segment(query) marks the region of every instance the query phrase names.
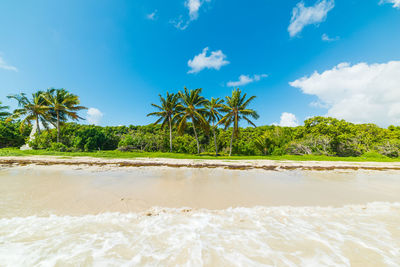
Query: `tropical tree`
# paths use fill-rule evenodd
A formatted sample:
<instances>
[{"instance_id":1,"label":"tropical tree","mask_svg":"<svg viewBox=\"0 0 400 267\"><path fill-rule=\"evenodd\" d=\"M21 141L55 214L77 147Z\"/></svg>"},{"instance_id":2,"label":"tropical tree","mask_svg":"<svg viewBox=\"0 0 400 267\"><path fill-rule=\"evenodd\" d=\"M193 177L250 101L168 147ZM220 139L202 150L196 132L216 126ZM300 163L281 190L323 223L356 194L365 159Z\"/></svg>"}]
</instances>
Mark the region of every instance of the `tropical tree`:
<instances>
[{"instance_id":1,"label":"tropical tree","mask_svg":"<svg viewBox=\"0 0 400 267\"><path fill-rule=\"evenodd\" d=\"M8 117L7 121L11 121L11 120L19 118L23 118L20 125L21 133L26 125L31 125L33 120L35 122L39 136L41 132L40 127L40 123L48 129L48 123L51 119L49 113L48 114L49 109L43 96L43 91L38 91L32 94L32 98L30 99L23 93L7 96L11 99L15 99L18 103L19 108L14 110L13 114L9 117Z\"/></svg>"},{"instance_id":2,"label":"tropical tree","mask_svg":"<svg viewBox=\"0 0 400 267\"><path fill-rule=\"evenodd\" d=\"M223 105L223 100L219 98L214 98L212 97L210 101L209 101L204 105L207 110L207 119L210 124L212 124L212 129L213 133L215 150L215 154L218 155L218 149L216 135L216 127L217 127L216 123L220 120L222 116L221 113Z\"/></svg>"},{"instance_id":3,"label":"tropical tree","mask_svg":"<svg viewBox=\"0 0 400 267\"><path fill-rule=\"evenodd\" d=\"M55 123L54 123L57 130L57 142L60 142L60 126L61 122L65 122L69 118L73 120L85 119L78 115L78 111L88 108L79 105L80 103L79 97L69 92L65 89L55 89L51 88L46 91L43 95L43 97L47 103L50 109L50 113L54 119Z\"/></svg>"},{"instance_id":4,"label":"tropical tree","mask_svg":"<svg viewBox=\"0 0 400 267\"><path fill-rule=\"evenodd\" d=\"M239 133L239 123L241 119L245 120L251 125L255 127L255 124L247 117L250 117L254 119L258 119L259 117L258 113L254 110L247 107L257 96L252 96L246 99L247 95L245 92L242 96L242 91L238 88L232 91L232 96L226 96L226 104L223 105L222 110L227 115L224 115L218 124L224 124L226 129L233 124L233 126L230 143L230 148L229 157L232 153L232 145L234 137L238 137Z\"/></svg>"},{"instance_id":5,"label":"tropical tree","mask_svg":"<svg viewBox=\"0 0 400 267\"><path fill-rule=\"evenodd\" d=\"M159 110L157 112L153 112L148 114L147 116L156 116L160 118L153 124L158 124L162 122L161 126L162 130L168 123L169 128L170 144L170 152L172 152L172 128L176 112L177 112L179 103L179 95L177 94L171 93L171 94L167 92L166 97L167 98L165 98L160 95L159 96L161 105L154 104L150 104L154 107Z\"/></svg>"},{"instance_id":6,"label":"tropical tree","mask_svg":"<svg viewBox=\"0 0 400 267\"><path fill-rule=\"evenodd\" d=\"M198 136L196 126L208 131L209 125L206 119L207 110L204 106L208 101L203 97L200 94L202 90L201 88L189 90L185 87L183 92L179 91L180 100L180 104L178 106L178 111L175 117L177 119L178 129L178 133L183 134L189 120L191 121L196 140L197 146L197 151L200 155L200 148Z\"/></svg>"},{"instance_id":7,"label":"tropical tree","mask_svg":"<svg viewBox=\"0 0 400 267\"><path fill-rule=\"evenodd\" d=\"M3 117L7 117L12 114L10 114L10 113L5 110L8 110L9 108L9 106L3 106L1 100L0 102L0 119L5 118Z\"/></svg>"}]
</instances>

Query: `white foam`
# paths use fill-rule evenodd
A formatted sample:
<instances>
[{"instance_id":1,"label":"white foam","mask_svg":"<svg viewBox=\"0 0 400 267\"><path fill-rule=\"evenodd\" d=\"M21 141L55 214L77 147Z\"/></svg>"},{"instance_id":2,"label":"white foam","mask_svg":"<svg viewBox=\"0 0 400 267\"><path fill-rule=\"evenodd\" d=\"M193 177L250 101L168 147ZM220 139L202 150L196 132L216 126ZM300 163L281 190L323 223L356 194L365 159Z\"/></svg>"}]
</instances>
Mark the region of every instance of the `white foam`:
<instances>
[{"instance_id":1,"label":"white foam","mask_svg":"<svg viewBox=\"0 0 400 267\"><path fill-rule=\"evenodd\" d=\"M48 266L63 265L130 266L134 265L145 266L258 266L262 265L281 266L318 266L325 265L346 266L362 264L396 266L400 265L400 203L371 203L364 206L346 206L342 208L295 207L279 207L233 208L220 211L172 209L155 208L146 212L125 214L113 213L80 216L18 217L0 220L0 266Z\"/></svg>"}]
</instances>

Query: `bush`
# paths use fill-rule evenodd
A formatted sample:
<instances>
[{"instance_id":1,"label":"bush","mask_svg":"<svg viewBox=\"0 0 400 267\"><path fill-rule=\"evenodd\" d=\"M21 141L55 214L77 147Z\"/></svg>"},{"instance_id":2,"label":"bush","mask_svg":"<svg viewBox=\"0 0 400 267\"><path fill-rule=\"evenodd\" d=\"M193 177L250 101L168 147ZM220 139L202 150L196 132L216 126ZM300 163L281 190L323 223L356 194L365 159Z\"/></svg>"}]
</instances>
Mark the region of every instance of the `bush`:
<instances>
[{"instance_id":1,"label":"bush","mask_svg":"<svg viewBox=\"0 0 400 267\"><path fill-rule=\"evenodd\" d=\"M173 148L174 152L183 153L190 153L194 154L197 153L197 146L196 141L194 137L187 134L185 134L181 136L176 136L173 140Z\"/></svg>"},{"instance_id":2,"label":"bush","mask_svg":"<svg viewBox=\"0 0 400 267\"><path fill-rule=\"evenodd\" d=\"M308 155L312 154L312 150L306 145L305 145L301 142L292 142L288 147L286 150L286 153L290 155Z\"/></svg>"},{"instance_id":3,"label":"bush","mask_svg":"<svg viewBox=\"0 0 400 267\"><path fill-rule=\"evenodd\" d=\"M354 138L343 138L339 143L337 146L336 150L336 154L341 157L357 157L363 154L368 151L367 150L366 148L358 139Z\"/></svg>"},{"instance_id":4,"label":"bush","mask_svg":"<svg viewBox=\"0 0 400 267\"><path fill-rule=\"evenodd\" d=\"M331 143L331 138L327 136L314 136L310 135L301 140L291 142L286 150L287 153L293 155L307 155L311 154L320 155L328 155L332 154Z\"/></svg>"},{"instance_id":5,"label":"bush","mask_svg":"<svg viewBox=\"0 0 400 267\"><path fill-rule=\"evenodd\" d=\"M0 120L0 148L11 147L19 147L25 144L25 138L26 140L29 136L31 129L31 127L25 127L24 131L21 133L19 128L21 123L17 122L11 122L7 123L3 121Z\"/></svg>"},{"instance_id":6,"label":"bush","mask_svg":"<svg viewBox=\"0 0 400 267\"><path fill-rule=\"evenodd\" d=\"M137 150L150 152L159 151L165 151L166 143L165 137L160 133L153 133L141 131L134 131L130 133L123 136L118 144L118 149L121 151L126 151Z\"/></svg>"},{"instance_id":7,"label":"bush","mask_svg":"<svg viewBox=\"0 0 400 267\"><path fill-rule=\"evenodd\" d=\"M380 154L391 158L395 158L399 157L400 153L399 148L399 143L397 142L391 141L387 141L385 142L380 144L375 147L375 150Z\"/></svg>"},{"instance_id":8,"label":"bush","mask_svg":"<svg viewBox=\"0 0 400 267\"><path fill-rule=\"evenodd\" d=\"M53 143L49 146L51 147L47 150L51 151L64 152L68 151L68 147L61 143Z\"/></svg>"}]
</instances>

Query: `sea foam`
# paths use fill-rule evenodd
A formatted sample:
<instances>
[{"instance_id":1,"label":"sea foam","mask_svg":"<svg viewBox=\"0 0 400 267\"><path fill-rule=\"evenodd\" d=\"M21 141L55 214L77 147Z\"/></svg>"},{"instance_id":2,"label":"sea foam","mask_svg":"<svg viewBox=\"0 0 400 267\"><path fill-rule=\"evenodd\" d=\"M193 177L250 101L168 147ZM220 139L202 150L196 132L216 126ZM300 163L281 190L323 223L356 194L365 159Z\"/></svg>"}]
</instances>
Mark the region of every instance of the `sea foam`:
<instances>
[{"instance_id":1,"label":"sea foam","mask_svg":"<svg viewBox=\"0 0 400 267\"><path fill-rule=\"evenodd\" d=\"M66 265L81 266L252 266L326 266L330 265L353 266L377 265L396 266L400 265L400 203L377 203L339 208L300 207L274 207L234 208L216 211L211 210L170 209L156 208L140 213L108 213L80 216L17 217L0 219L0 266L62 266Z\"/></svg>"}]
</instances>

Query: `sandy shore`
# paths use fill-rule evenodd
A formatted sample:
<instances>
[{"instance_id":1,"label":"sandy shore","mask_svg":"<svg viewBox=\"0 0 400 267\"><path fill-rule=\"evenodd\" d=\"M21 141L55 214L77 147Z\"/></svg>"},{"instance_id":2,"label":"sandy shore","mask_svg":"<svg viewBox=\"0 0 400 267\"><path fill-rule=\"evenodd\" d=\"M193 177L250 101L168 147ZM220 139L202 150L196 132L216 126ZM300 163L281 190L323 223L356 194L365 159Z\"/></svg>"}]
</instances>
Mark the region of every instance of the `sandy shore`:
<instances>
[{"instance_id":1,"label":"sandy shore","mask_svg":"<svg viewBox=\"0 0 400 267\"><path fill-rule=\"evenodd\" d=\"M97 166L111 169L121 167L173 167L177 168L181 167L196 168L219 168L243 170L252 169L256 169L273 170L277 171L282 170L371 170L383 171L390 170L400 170L400 162L355 162L333 161L286 161L264 160L213 160L191 159L144 158L126 159L111 159L87 157L74 157L46 156L24 156L22 157L0 157L0 165L7 166L43 165L78 165Z\"/></svg>"}]
</instances>

